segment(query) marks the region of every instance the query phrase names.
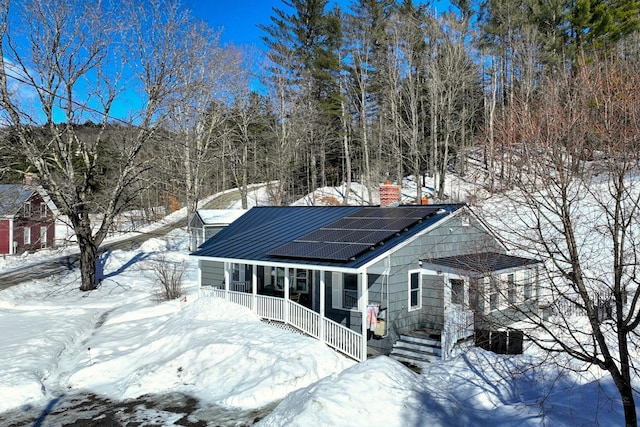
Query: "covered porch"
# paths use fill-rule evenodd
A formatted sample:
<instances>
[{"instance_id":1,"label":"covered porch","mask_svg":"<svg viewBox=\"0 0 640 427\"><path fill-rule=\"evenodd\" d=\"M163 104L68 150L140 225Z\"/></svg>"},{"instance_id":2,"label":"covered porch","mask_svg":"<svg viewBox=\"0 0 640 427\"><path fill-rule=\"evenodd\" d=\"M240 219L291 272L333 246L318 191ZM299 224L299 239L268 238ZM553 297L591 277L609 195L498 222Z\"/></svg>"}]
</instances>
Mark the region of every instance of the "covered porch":
<instances>
[{"instance_id":1,"label":"covered porch","mask_svg":"<svg viewBox=\"0 0 640 427\"><path fill-rule=\"evenodd\" d=\"M217 284L200 286L203 294L222 298L250 309L263 319L288 325L322 342L356 361L364 361L367 357L367 338L372 319L368 318L369 295L367 287L366 271L324 269L308 265L278 265L224 261L223 265L224 279ZM341 309L334 309L337 303Z\"/></svg>"}]
</instances>

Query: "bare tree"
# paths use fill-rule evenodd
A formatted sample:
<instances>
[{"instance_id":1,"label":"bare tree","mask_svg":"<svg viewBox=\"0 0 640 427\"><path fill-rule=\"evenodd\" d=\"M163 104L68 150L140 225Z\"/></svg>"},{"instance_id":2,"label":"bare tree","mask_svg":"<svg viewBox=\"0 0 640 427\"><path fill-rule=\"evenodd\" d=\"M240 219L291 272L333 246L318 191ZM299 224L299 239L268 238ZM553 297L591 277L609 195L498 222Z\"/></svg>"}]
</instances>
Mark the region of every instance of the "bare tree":
<instances>
[{"instance_id":1,"label":"bare tree","mask_svg":"<svg viewBox=\"0 0 640 427\"><path fill-rule=\"evenodd\" d=\"M185 62L177 71L176 79L180 87L171 95L167 125L177 140L173 147L173 154L177 159L176 163L181 165L179 177L184 192L188 220L192 216L202 195L208 192L203 186L213 167L214 156L222 157L220 152L214 152L223 142L228 111L233 94L229 88L241 84L248 85L242 65L242 52L234 47L220 45L220 34L207 27L204 23L190 22L181 39L174 48L181 50ZM174 176L176 171L170 171Z\"/></svg>"},{"instance_id":2,"label":"bare tree","mask_svg":"<svg viewBox=\"0 0 640 427\"><path fill-rule=\"evenodd\" d=\"M120 3L118 8L112 9L105 2L80 0L4 0L0 5L0 106L16 142L14 148L22 154L62 213L69 218L80 250L81 290L91 290L97 286L96 265L98 250L118 214L131 206L139 192L149 184L142 180L151 163L141 154L165 116L165 100L176 88L175 71L183 65L183 58L174 45L189 18L175 2L160 1ZM96 129L90 136L79 134L79 123L92 122ZM117 123L123 131L115 134L108 132ZM17 81L22 86L15 91Z\"/></svg>"},{"instance_id":3,"label":"bare tree","mask_svg":"<svg viewBox=\"0 0 640 427\"><path fill-rule=\"evenodd\" d=\"M459 17L453 13L447 13L440 18L439 35L431 49L431 56L429 64L429 77L427 85L429 89L430 123L431 151L430 149L431 168L434 173L437 197L443 199L445 195L444 184L450 161L455 153L461 153L469 145L474 133L474 118L477 112L477 104L474 89L478 75L476 67L473 63L467 48L470 20L470 14Z\"/></svg>"},{"instance_id":4,"label":"bare tree","mask_svg":"<svg viewBox=\"0 0 640 427\"><path fill-rule=\"evenodd\" d=\"M254 61L258 54L255 53L246 57L244 61L238 61L238 67L234 70L233 79L228 86L233 99L230 116L228 122L229 152L228 157L230 164L230 169L236 186L239 190L243 209L248 209L248 186L251 180L257 178L257 172L256 159L258 150L259 126L263 124L264 114L263 98L251 88L251 81L256 78L256 67Z\"/></svg>"},{"instance_id":5,"label":"bare tree","mask_svg":"<svg viewBox=\"0 0 640 427\"><path fill-rule=\"evenodd\" d=\"M515 247L532 254L545 262L547 268L543 296L551 308L563 307L547 320L537 314L514 311L515 318L529 324L528 337L540 347L553 352L563 352L578 360L598 366L610 374L620 394L627 426L636 426L637 420L631 375L637 368L629 351L637 345L636 329L640 323L640 293L638 263L640 248L640 189L637 178L640 167L640 147L636 136L640 133L640 74L623 60L612 58L581 65L571 72L556 74L546 80L536 102L514 100L503 121L497 122L496 136L507 142L509 162L522 172L513 175L510 184L514 189L504 195L512 214L493 219L502 235ZM586 330L577 326L568 313L580 313L589 321Z\"/></svg>"}]
</instances>

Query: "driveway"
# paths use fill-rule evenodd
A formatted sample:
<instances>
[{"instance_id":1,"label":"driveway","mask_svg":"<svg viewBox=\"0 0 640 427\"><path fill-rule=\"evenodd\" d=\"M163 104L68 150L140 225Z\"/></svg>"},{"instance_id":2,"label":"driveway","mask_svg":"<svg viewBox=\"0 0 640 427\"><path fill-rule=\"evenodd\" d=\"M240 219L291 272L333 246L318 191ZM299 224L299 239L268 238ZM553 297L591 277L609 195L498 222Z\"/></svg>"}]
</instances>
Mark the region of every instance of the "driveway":
<instances>
[{"instance_id":1,"label":"driveway","mask_svg":"<svg viewBox=\"0 0 640 427\"><path fill-rule=\"evenodd\" d=\"M41 279L73 269L79 266L79 254L74 253L62 256L54 256L33 264L30 263L27 268L12 269L3 273L0 272L0 290L19 284L26 281ZM183 218L171 223L167 224L151 232L141 232L125 239L103 244L99 250L100 254L110 251L119 249L126 250L134 249L150 238L162 236L177 228L185 227L186 220ZM233 190L220 193L205 205L202 209L223 209L227 208L235 201L239 200L240 196L238 190Z\"/></svg>"}]
</instances>

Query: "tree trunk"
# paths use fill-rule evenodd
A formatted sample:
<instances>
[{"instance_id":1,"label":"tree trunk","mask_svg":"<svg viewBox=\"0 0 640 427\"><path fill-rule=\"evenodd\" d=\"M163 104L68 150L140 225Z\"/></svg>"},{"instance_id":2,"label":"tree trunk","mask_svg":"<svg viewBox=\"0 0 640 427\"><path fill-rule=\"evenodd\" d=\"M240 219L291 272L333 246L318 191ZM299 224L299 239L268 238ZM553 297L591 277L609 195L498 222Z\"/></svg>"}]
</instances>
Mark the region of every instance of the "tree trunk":
<instances>
[{"instance_id":1,"label":"tree trunk","mask_svg":"<svg viewBox=\"0 0 640 427\"><path fill-rule=\"evenodd\" d=\"M629 367L622 366L621 368L623 372L621 374L617 372L614 364L611 369L609 369L615 384L620 394L624 412L625 424L626 427L637 427L637 416L634 397L633 394L633 389L630 382L630 376L628 375ZM627 375L623 374L626 367Z\"/></svg>"},{"instance_id":2,"label":"tree trunk","mask_svg":"<svg viewBox=\"0 0 640 427\"><path fill-rule=\"evenodd\" d=\"M80 247L80 260L81 282L80 291L88 291L96 289L98 283L96 275L96 268L98 257L98 249L92 240L90 236L82 235L77 234L79 249Z\"/></svg>"}]
</instances>

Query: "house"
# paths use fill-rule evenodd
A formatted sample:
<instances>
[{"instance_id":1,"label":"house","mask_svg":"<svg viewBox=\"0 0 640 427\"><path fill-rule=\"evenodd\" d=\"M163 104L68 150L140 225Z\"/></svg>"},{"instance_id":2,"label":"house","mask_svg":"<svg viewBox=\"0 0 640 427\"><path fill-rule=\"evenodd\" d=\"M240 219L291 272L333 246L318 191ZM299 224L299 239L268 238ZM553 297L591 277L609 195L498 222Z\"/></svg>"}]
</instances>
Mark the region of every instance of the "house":
<instances>
[{"instance_id":1,"label":"house","mask_svg":"<svg viewBox=\"0 0 640 427\"><path fill-rule=\"evenodd\" d=\"M1 184L0 189L0 254L17 254L27 251L31 251L55 246L55 221L57 214L57 209L42 187L32 185L14 184Z\"/></svg>"},{"instance_id":2,"label":"house","mask_svg":"<svg viewBox=\"0 0 640 427\"><path fill-rule=\"evenodd\" d=\"M447 357L455 344L474 335L476 318L488 319L517 304L534 308L537 294L537 261L508 255L506 249L465 204L435 204L431 205L402 205L393 207L347 206L255 207L208 240L192 255L198 258L200 289L250 308L265 320L285 323L310 335L356 360L365 360L368 354L389 354L400 337L413 331L427 331L438 338L443 357Z\"/></svg>"},{"instance_id":3,"label":"house","mask_svg":"<svg viewBox=\"0 0 640 427\"><path fill-rule=\"evenodd\" d=\"M191 232L190 248L193 250L234 221L246 212L246 210L238 209L202 209L195 212L189 222L189 228Z\"/></svg>"}]
</instances>

